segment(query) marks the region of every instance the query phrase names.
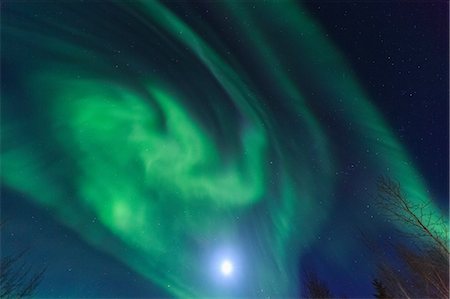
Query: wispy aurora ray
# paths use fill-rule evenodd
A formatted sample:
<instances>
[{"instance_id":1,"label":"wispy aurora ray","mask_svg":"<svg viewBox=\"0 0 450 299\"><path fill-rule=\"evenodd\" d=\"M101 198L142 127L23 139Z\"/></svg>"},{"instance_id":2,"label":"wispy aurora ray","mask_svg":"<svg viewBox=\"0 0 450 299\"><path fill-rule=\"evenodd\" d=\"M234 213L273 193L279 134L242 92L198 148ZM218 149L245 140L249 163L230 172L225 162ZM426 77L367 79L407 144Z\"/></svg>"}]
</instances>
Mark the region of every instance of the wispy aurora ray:
<instances>
[{"instance_id":1,"label":"wispy aurora ray","mask_svg":"<svg viewBox=\"0 0 450 299\"><path fill-rule=\"evenodd\" d=\"M99 18L106 4L9 3L6 7L2 34L6 75L2 99L2 185L24 193L29 200L52 211L57 218L98 249L108 253L178 297L209 297L234 295L286 297L297 294L297 259L310 244L326 219L332 215L336 200L349 195L337 188L348 183L334 174L344 165L340 150L351 152L368 166L358 175L359 189L353 199L357 201L378 174L386 173L400 180L410 199L423 200L427 198L424 183L405 152L359 85L343 58L301 6L288 2L257 5L234 2L211 4L211 13L227 16L219 26L199 17L187 19L174 7L154 1L109 5L111 16ZM223 246L234 246L241 256L242 281L231 288L211 282L205 260ZM231 22L241 41L239 48L222 38L217 28ZM192 6L179 4L194 17L199 12ZM346 130L345 139L338 133ZM343 124L353 123L349 130Z\"/></svg>"}]
</instances>

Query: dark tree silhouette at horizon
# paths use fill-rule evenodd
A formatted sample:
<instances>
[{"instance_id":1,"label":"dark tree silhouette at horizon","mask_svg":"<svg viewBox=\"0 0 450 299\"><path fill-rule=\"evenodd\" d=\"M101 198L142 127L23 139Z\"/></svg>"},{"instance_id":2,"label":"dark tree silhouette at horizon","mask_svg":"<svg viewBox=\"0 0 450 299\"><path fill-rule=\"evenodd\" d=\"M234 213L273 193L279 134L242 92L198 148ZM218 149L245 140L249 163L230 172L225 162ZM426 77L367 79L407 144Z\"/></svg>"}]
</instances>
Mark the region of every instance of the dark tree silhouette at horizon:
<instances>
[{"instance_id":1,"label":"dark tree silhouette at horizon","mask_svg":"<svg viewBox=\"0 0 450 299\"><path fill-rule=\"evenodd\" d=\"M448 224L444 217L435 214L429 208L432 202L425 202L413 203L403 192L399 183L387 177L381 177L377 182L378 192L376 200L376 205L387 219L400 225L406 229L399 231L399 241L391 245L395 260L381 260L378 265L378 281L382 282L386 292L394 298L449 298L449 258L448 235Z\"/></svg>"},{"instance_id":2,"label":"dark tree silhouette at horizon","mask_svg":"<svg viewBox=\"0 0 450 299\"><path fill-rule=\"evenodd\" d=\"M5 299L10 299L25 298L33 296L42 280L46 269L44 268L37 272L33 271L32 266L24 260L29 250L27 249L15 254L2 256L0 263L0 298ZM3 227L4 223L0 223L0 229Z\"/></svg>"}]
</instances>

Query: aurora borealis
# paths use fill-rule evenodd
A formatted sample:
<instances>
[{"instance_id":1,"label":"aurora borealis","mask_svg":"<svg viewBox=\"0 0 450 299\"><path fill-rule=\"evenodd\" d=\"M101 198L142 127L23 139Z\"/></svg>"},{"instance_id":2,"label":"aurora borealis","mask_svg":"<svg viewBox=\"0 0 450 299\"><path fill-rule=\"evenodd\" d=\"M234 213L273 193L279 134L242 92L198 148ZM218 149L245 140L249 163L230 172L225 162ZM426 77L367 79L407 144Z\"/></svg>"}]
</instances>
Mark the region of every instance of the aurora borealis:
<instances>
[{"instance_id":1,"label":"aurora borealis","mask_svg":"<svg viewBox=\"0 0 450 299\"><path fill-rule=\"evenodd\" d=\"M10 2L3 4L2 35L1 158L2 200L19 197L34 208L46 211L48 217L73 233L92 250L108 257L161 290L166 295L180 298L257 297L285 298L299 295L299 272L304 256L319 245L321 233L334 225L336 231L322 254L328 253L336 267L342 267L363 251L348 227L368 228L374 234L393 230L393 226L360 211L369 205L376 177L386 175L398 179L408 197L417 202L431 200L437 204L428 207L435 217L447 217L448 209L435 200L428 184L433 178L425 177L378 104L367 90L343 51L338 47L308 6L295 2L211 2L203 3L143 1L121 2L71 2ZM44 296L79 297L102 297L95 293L64 293L60 287L58 294L43 289ZM370 271L370 265L360 265L358 272ZM225 262L227 277L219 275ZM448 120L437 119L448 127Z\"/></svg>"}]
</instances>

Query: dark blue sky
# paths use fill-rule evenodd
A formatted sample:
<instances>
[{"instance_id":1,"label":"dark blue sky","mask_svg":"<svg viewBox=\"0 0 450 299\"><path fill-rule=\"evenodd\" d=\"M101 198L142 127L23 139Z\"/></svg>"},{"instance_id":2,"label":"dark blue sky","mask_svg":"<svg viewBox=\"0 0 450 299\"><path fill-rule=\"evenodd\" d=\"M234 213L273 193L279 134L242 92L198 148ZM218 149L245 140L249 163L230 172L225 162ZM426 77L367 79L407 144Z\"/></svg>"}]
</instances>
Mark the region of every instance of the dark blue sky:
<instances>
[{"instance_id":1,"label":"dark blue sky","mask_svg":"<svg viewBox=\"0 0 450 299\"><path fill-rule=\"evenodd\" d=\"M448 83L448 3L444 1L381 2L367 1L356 2L348 1L306 2L307 7L322 23L333 40L340 48L360 78L360 82L369 92L374 103L379 107L401 141L408 149L415 162L427 180L434 198L441 202L443 206L448 206L448 112L449 108L448 97L449 92Z\"/></svg>"}]
</instances>

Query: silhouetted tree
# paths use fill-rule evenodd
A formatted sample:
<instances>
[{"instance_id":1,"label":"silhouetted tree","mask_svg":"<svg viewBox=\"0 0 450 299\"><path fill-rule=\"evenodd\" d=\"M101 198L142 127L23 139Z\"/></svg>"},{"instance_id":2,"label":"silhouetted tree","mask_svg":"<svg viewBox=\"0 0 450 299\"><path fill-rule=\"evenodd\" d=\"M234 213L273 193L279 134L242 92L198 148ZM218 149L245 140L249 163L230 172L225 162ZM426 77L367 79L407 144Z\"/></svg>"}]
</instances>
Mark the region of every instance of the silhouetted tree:
<instances>
[{"instance_id":1,"label":"silhouetted tree","mask_svg":"<svg viewBox=\"0 0 450 299\"><path fill-rule=\"evenodd\" d=\"M444 217L435 214L427 208L431 205L431 202L426 202L412 203L405 195L402 191L399 183L387 177L380 177L377 183L378 194L376 204L387 218L408 227L409 229L401 232L409 237L421 239L429 239L434 244L433 246L442 251L444 255L448 256L449 252L448 243L448 224Z\"/></svg>"},{"instance_id":2,"label":"silhouetted tree","mask_svg":"<svg viewBox=\"0 0 450 299\"><path fill-rule=\"evenodd\" d=\"M37 273L32 273L31 268L21 261L24 254L24 252L11 256L3 257L1 261L0 284L0 298L22 298L32 296L41 280L46 269L44 269Z\"/></svg>"},{"instance_id":3,"label":"silhouetted tree","mask_svg":"<svg viewBox=\"0 0 450 299\"><path fill-rule=\"evenodd\" d=\"M376 279L375 278L372 282L372 284L376 292L374 295L375 298L384 299L388 299L393 297L389 296L385 287L382 282Z\"/></svg>"},{"instance_id":4,"label":"silhouetted tree","mask_svg":"<svg viewBox=\"0 0 450 299\"><path fill-rule=\"evenodd\" d=\"M411 202L402 191L399 183L383 176L377 183L378 191L376 199L376 205L381 211L384 217L391 222L397 222L403 229L395 242L384 240L376 241L367 237L364 231L360 231L364 241L377 260L377 278L371 282L375 290L374 298L449 298L449 257L448 224L445 218L433 213L429 208L432 202ZM304 271L303 280L304 296L308 298L333 298L332 294L325 282L321 280L312 271Z\"/></svg>"},{"instance_id":5,"label":"silhouetted tree","mask_svg":"<svg viewBox=\"0 0 450 299\"><path fill-rule=\"evenodd\" d=\"M42 280L45 270L45 268L38 272L33 272L32 267L22 260L27 253L27 249L17 254L6 256L1 258L0 267L0 298L13 299L31 297ZM0 228L4 225L0 224Z\"/></svg>"},{"instance_id":6,"label":"silhouetted tree","mask_svg":"<svg viewBox=\"0 0 450 299\"><path fill-rule=\"evenodd\" d=\"M304 294L306 298L333 298L333 296L330 290L324 281L320 280L314 272L310 271L304 271L304 275L303 277L304 283L303 283L305 290L305 294Z\"/></svg>"},{"instance_id":7,"label":"silhouetted tree","mask_svg":"<svg viewBox=\"0 0 450 299\"><path fill-rule=\"evenodd\" d=\"M401 190L399 183L387 178L381 178L378 182L378 191L377 204L381 209L385 217L406 227L406 232L402 230L402 235L408 238L408 242L400 242L392 246L398 261L381 261L378 266L378 273L384 283L385 291L393 297L412 298L449 298L449 285L448 281L449 269L448 225L444 218L434 214L427 209L431 202L412 203Z\"/></svg>"}]
</instances>

